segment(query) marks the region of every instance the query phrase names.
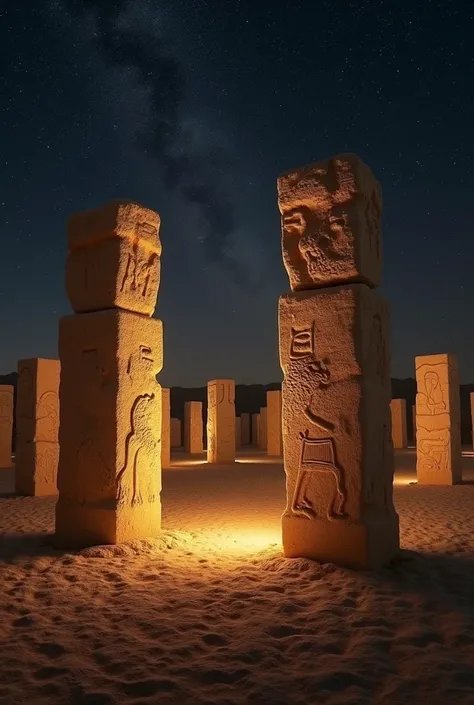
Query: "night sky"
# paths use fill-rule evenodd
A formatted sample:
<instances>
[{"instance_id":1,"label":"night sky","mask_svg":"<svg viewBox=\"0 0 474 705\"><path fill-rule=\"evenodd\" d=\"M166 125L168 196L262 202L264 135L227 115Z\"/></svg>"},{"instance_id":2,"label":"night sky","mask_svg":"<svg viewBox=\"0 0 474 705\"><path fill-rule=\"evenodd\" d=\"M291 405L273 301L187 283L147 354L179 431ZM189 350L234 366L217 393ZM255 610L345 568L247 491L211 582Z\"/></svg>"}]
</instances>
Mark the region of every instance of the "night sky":
<instances>
[{"instance_id":1,"label":"night sky","mask_svg":"<svg viewBox=\"0 0 474 705\"><path fill-rule=\"evenodd\" d=\"M162 277L156 316L164 320L165 364L159 380L166 386L201 386L212 377L232 377L239 383L265 383L281 380L277 350L277 298L290 287L281 261L279 217L276 200L276 178L282 171L345 151L356 152L370 165L382 185L384 200L384 293L392 303L392 376L414 376L413 355L449 351L459 354L462 381L474 381L474 238L472 208L474 197L474 10L471 2L308 0L180 0L115 2L99 0L3 0L0 12L1 65L0 274L0 374L14 371L18 357L56 357L58 317L71 311L64 289L67 215L75 211L95 207L115 197L132 198L158 211L162 218Z\"/></svg>"}]
</instances>

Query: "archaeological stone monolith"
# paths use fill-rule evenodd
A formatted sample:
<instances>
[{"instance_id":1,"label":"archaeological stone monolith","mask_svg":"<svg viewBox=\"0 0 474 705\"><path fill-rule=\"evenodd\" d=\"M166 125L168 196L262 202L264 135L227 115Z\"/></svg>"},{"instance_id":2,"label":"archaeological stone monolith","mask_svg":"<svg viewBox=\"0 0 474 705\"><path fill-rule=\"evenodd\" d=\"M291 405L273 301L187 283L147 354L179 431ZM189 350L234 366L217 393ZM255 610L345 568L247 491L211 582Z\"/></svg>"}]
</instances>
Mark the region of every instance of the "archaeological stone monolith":
<instances>
[{"instance_id":1,"label":"archaeological stone monolith","mask_svg":"<svg viewBox=\"0 0 474 705\"><path fill-rule=\"evenodd\" d=\"M161 462L162 468L169 468L171 465L171 432L170 427L171 415L170 388L162 388L162 411L161 434Z\"/></svg>"},{"instance_id":2,"label":"archaeological stone monolith","mask_svg":"<svg viewBox=\"0 0 474 705\"><path fill-rule=\"evenodd\" d=\"M58 491L57 482L59 451L58 441L60 362L57 360L34 358L18 361L18 372L16 410L15 488L16 494L32 496L56 495Z\"/></svg>"},{"instance_id":3,"label":"archaeological stone monolith","mask_svg":"<svg viewBox=\"0 0 474 705\"><path fill-rule=\"evenodd\" d=\"M186 453L194 455L203 453L203 429L202 402L196 401L187 401L184 406L184 445Z\"/></svg>"},{"instance_id":4,"label":"archaeological stone monolith","mask_svg":"<svg viewBox=\"0 0 474 705\"><path fill-rule=\"evenodd\" d=\"M207 428L207 462L214 464L226 464L235 462L235 381L228 379L216 379L208 382L208 405Z\"/></svg>"},{"instance_id":5,"label":"archaeological stone monolith","mask_svg":"<svg viewBox=\"0 0 474 705\"><path fill-rule=\"evenodd\" d=\"M390 561L399 550L399 525L393 502L393 450L391 437L390 400L389 324L387 303L373 290L381 281L380 217L382 208L381 190L370 169L355 154L341 154L333 158L290 171L278 178L278 193L282 224L282 250L292 292L281 296L279 304L279 331L280 361L284 376L282 387L282 414L284 465L287 478L287 505L282 521L284 554L290 557L305 557L358 569L375 568Z\"/></svg>"},{"instance_id":6,"label":"archaeological stone monolith","mask_svg":"<svg viewBox=\"0 0 474 705\"><path fill-rule=\"evenodd\" d=\"M406 399L392 399L390 403L392 430L392 441L394 449L400 449L407 448L408 443L407 438Z\"/></svg>"},{"instance_id":7,"label":"archaeological stone monolith","mask_svg":"<svg viewBox=\"0 0 474 705\"><path fill-rule=\"evenodd\" d=\"M250 432L251 428L250 413L242 413L240 419L241 417L241 445L246 446L250 445Z\"/></svg>"},{"instance_id":8,"label":"archaeological stone monolith","mask_svg":"<svg viewBox=\"0 0 474 705\"><path fill-rule=\"evenodd\" d=\"M237 416L236 415L235 424L236 424L235 428L236 446L236 450L239 450L241 447L241 417Z\"/></svg>"},{"instance_id":9,"label":"archaeological stone monolith","mask_svg":"<svg viewBox=\"0 0 474 705\"><path fill-rule=\"evenodd\" d=\"M56 508L56 542L58 546L77 547L98 544L114 544L132 539L155 536L159 533L161 520L161 418L162 395L156 376L163 364L163 341L162 322L152 317L159 287L161 246L159 235L160 218L155 212L130 201L114 201L99 209L73 215L68 222L68 253L66 269L66 289L75 314L63 317L59 325L59 349L61 365L60 401L60 453L58 479L59 498Z\"/></svg>"},{"instance_id":10,"label":"archaeological stone monolith","mask_svg":"<svg viewBox=\"0 0 474 705\"><path fill-rule=\"evenodd\" d=\"M281 399L281 390L267 391L267 452L269 456L281 457L283 449L282 444Z\"/></svg>"},{"instance_id":11,"label":"archaeological stone monolith","mask_svg":"<svg viewBox=\"0 0 474 705\"><path fill-rule=\"evenodd\" d=\"M471 421L471 440L473 448L474 448L474 392L470 392L470 399Z\"/></svg>"},{"instance_id":12,"label":"archaeological stone monolith","mask_svg":"<svg viewBox=\"0 0 474 705\"><path fill-rule=\"evenodd\" d=\"M458 365L456 356L452 354L437 354L433 355L416 356L415 362L417 389L416 401L417 447L417 479L419 484L453 485L462 482L461 451L461 422Z\"/></svg>"},{"instance_id":13,"label":"archaeological stone monolith","mask_svg":"<svg viewBox=\"0 0 474 705\"><path fill-rule=\"evenodd\" d=\"M182 448L182 429L181 420L177 418L171 418L170 426L171 444L171 448L173 449Z\"/></svg>"},{"instance_id":14,"label":"archaeological stone monolith","mask_svg":"<svg viewBox=\"0 0 474 705\"><path fill-rule=\"evenodd\" d=\"M259 421L258 447L261 450L267 451L267 408L265 407L260 408Z\"/></svg>"},{"instance_id":15,"label":"archaeological stone monolith","mask_svg":"<svg viewBox=\"0 0 474 705\"><path fill-rule=\"evenodd\" d=\"M416 448L416 405L415 403L412 407L412 438L413 444Z\"/></svg>"},{"instance_id":16,"label":"archaeological stone monolith","mask_svg":"<svg viewBox=\"0 0 474 705\"><path fill-rule=\"evenodd\" d=\"M0 385L0 468L10 468L12 465L12 445L14 398L14 387L11 385Z\"/></svg>"},{"instance_id":17,"label":"archaeological stone monolith","mask_svg":"<svg viewBox=\"0 0 474 705\"><path fill-rule=\"evenodd\" d=\"M260 414L252 414L251 417L252 441L252 446L253 446L258 448L259 442L260 420Z\"/></svg>"}]
</instances>

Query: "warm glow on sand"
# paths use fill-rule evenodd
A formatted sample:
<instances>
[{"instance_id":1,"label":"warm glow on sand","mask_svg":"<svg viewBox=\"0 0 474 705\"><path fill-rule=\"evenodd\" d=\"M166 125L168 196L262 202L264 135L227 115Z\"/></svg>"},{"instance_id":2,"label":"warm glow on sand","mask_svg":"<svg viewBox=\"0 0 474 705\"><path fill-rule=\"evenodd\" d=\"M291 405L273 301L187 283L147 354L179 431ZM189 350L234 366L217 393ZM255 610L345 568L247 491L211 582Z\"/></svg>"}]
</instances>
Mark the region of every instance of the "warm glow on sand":
<instances>
[{"instance_id":1,"label":"warm glow on sand","mask_svg":"<svg viewBox=\"0 0 474 705\"><path fill-rule=\"evenodd\" d=\"M268 549L276 551L281 551L281 528L255 528L243 526L237 528L227 535L212 531L201 534L199 542L202 553L217 553L237 555L246 555L255 553L259 553Z\"/></svg>"}]
</instances>

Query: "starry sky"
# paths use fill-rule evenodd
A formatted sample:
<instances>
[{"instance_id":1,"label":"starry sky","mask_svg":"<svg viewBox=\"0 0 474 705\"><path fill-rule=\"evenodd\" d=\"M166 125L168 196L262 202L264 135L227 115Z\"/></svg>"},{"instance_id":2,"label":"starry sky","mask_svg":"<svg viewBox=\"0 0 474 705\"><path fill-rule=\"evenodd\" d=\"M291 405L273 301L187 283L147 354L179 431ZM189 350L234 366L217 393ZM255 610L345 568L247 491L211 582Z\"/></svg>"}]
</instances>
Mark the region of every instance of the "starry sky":
<instances>
[{"instance_id":1,"label":"starry sky","mask_svg":"<svg viewBox=\"0 0 474 705\"><path fill-rule=\"evenodd\" d=\"M384 295L390 300L392 313L392 377L414 376L414 355L454 351L460 358L462 382L474 381L474 239L472 209L474 194L474 7L470 1L352 0L139 0L116 2L112 0L3 0L0 12L0 145L0 375L14 370L19 357L57 357L57 319L71 311L65 292L66 221L70 212L95 207L116 197L132 198L158 211L162 218L162 277L156 315L164 320L164 365L160 380L165 386L200 386L213 377L232 377L239 383L266 383L281 380L277 348L277 299L290 286L281 261L279 216L276 201L276 178L282 171L345 151L357 152L372 168L383 188Z\"/></svg>"}]
</instances>

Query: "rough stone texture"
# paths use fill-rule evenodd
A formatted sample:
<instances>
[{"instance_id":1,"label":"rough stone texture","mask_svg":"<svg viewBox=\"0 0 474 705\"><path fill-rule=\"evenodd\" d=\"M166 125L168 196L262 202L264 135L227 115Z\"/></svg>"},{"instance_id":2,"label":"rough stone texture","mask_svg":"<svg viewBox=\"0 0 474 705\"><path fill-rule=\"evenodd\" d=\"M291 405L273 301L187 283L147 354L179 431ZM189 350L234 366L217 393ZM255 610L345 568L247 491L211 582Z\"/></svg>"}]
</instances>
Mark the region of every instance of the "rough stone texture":
<instances>
[{"instance_id":1,"label":"rough stone texture","mask_svg":"<svg viewBox=\"0 0 474 705\"><path fill-rule=\"evenodd\" d=\"M170 389L166 388L162 388L162 411L161 434L161 468L167 468L171 466L171 443L170 420L170 411L171 407L170 400Z\"/></svg>"},{"instance_id":2,"label":"rough stone texture","mask_svg":"<svg viewBox=\"0 0 474 705\"><path fill-rule=\"evenodd\" d=\"M251 418L252 426L252 445L258 448L259 442L260 420L260 414L252 414Z\"/></svg>"},{"instance_id":3,"label":"rough stone texture","mask_svg":"<svg viewBox=\"0 0 474 705\"><path fill-rule=\"evenodd\" d=\"M461 455L460 402L458 367L456 356L451 354L416 356L415 363L417 387L416 406L417 438L417 478L419 484L432 484L451 485L462 481Z\"/></svg>"},{"instance_id":4,"label":"rough stone texture","mask_svg":"<svg viewBox=\"0 0 474 705\"><path fill-rule=\"evenodd\" d=\"M281 405L281 390L267 391L267 452L269 456L281 457L283 453L282 436Z\"/></svg>"},{"instance_id":5,"label":"rough stone texture","mask_svg":"<svg viewBox=\"0 0 474 705\"><path fill-rule=\"evenodd\" d=\"M241 445L246 446L250 445L251 438L250 437L251 426L250 421L250 414L246 413L242 413L240 419L241 417Z\"/></svg>"},{"instance_id":6,"label":"rough stone texture","mask_svg":"<svg viewBox=\"0 0 474 705\"><path fill-rule=\"evenodd\" d=\"M280 176L278 180L278 199L282 223L282 242L283 260L289 276L292 291L304 290L356 281L373 286L379 285L381 277L380 219L382 208L381 188L369 168L356 154L342 154L329 159L292 170Z\"/></svg>"},{"instance_id":7,"label":"rough stone texture","mask_svg":"<svg viewBox=\"0 0 474 705\"><path fill-rule=\"evenodd\" d=\"M267 450L267 408L265 407L260 408L259 423L258 446L260 450Z\"/></svg>"},{"instance_id":8,"label":"rough stone texture","mask_svg":"<svg viewBox=\"0 0 474 705\"><path fill-rule=\"evenodd\" d=\"M471 418L472 438L472 444L474 449L474 392L470 392L470 400Z\"/></svg>"},{"instance_id":9,"label":"rough stone texture","mask_svg":"<svg viewBox=\"0 0 474 705\"><path fill-rule=\"evenodd\" d=\"M13 422L13 409L14 387L10 385L0 385L0 468L10 468L12 465L12 444Z\"/></svg>"},{"instance_id":10,"label":"rough stone texture","mask_svg":"<svg viewBox=\"0 0 474 705\"><path fill-rule=\"evenodd\" d=\"M219 379L208 382L208 407L207 430L207 459L209 463L233 463L235 459L235 384L233 380Z\"/></svg>"},{"instance_id":11,"label":"rough stone texture","mask_svg":"<svg viewBox=\"0 0 474 705\"><path fill-rule=\"evenodd\" d=\"M416 404L412 406L412 419L413 439L413 443L416 448Z\"/></svg>"},{"instance_id":12,"label":"rough stone texture","mask_svg":"<svg viewBox=\"0 0 474 705\"><path fill-rule=\"evenodd\" d=\"M184 444L186 452L190 454L203 454L203 429L202 402L194 401L185 402L184 411Z\"/></svg>"},{"instance_id":13,"label":"rough stone texture","mask_svg":"<svg viewBox=\"0 0 474 705\"><path fill-rule=\"evenodd\" d=\"M26 360L20 360L18 364L18 373L16 411L15 489L16 494L31 496L57 495L57 479L59 450L58 445L60 364L58 360L35 358Z\"/></svg>"},{"instance_id":14,"label":"rough stone texture","mask_svg":"<svg viewBox=\"0 0 474 705\"><path fill-rule=\"evenodd\" d=\"M241 417L236 417L235 421L236 427L236 432L235 430L236 436L236 450L240 449L241 447Z\"/></svg>"},{"instance_id":15,"label":"rough stone texture","mask_svg":"<svg viewBox=\"0 0 474 705\"><path fill-rule=\"evenodd\" d=\"M390 403L392 428L392 437L393 447L396 449L400 449L407 448L408 444L407 437L407 428L406 403L405 399L393 399Z\"/></svg>"},{"instance_id":16,"label":"rough stone texture","mask_svg":"<svg viewBox=\"0 0 474 705\"><path fill-rule=\"evenodd\" d=\"M282 414L284 447L284 464L287 477L287 506L283 518L283 543L285 555L292 557L303 556L354 568L375 568L390 560L399 548L398 517L393 506L393 452L391 432L388 332L388 308L384 300L366 285L358 284L284 295L279 300L280 363L284 373Z\"/></svg>"},{"instance_id":17,"label":"rough stone texture","mask_svg":"<svg viewBox=\"0 0 474 705\"><path fill-rule=\"evenodd\" d=\"M151 316L155 308L160 279L161 244L159 238L160 219L157 213L133 202L114 201L100 208L75 214L70 219L68 225L68 238L69 252L66 265L66 288L74 312L79 313L118 308Z\"/></svg>"},{"instance_id":18,"label":"rough stone texture","mask_svg":"<svg viewBox=\"0 0 474 705\"><path fill-rule=\"evenodd\" d=\"M181 420L177 418L171 418L171 422L170 426L171 432L171 448L175 449L176 448L182 448L182 437Z\"/></svg>"},{"instance_id":19,"label":"rough stone texture","mask_svg":"<svg viewBox=\"0 0 474 705\"><path fill-rule=\"evenodd\" d=\"M157 535L160 529L161 455L161 387L156 381L156 374L163 368L162 321L120 310L112 309L62 318L59 327L59 348L61 363L61 387L60 455L58 478L59 498L56 508L56 541L58 546L71 547L117 543L131 539Z\"/></svg>"}]
</instances>

